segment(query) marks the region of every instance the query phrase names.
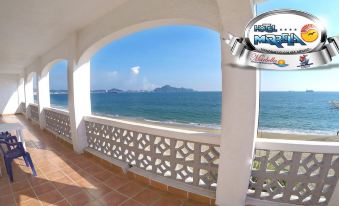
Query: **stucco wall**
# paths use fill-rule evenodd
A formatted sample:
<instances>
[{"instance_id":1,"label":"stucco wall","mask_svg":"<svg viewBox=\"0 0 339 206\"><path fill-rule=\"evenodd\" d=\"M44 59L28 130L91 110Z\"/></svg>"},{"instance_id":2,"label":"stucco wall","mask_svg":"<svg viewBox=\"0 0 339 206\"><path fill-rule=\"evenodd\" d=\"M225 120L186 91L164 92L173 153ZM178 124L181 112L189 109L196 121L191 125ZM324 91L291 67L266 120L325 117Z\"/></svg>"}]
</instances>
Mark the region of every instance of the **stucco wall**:
<instances>
[{"instance_id":1,"label":"stucco wall","mask_svg":"<svg viewBox=\"0 0 339 206\"><path fill-rule=\"evenodd\" d=\"M18 90L17 92L18 86L18 76L13 74L1 74L0 77L0 115L7 114L12 114L16 113L19 107L18 94Z\"/></svg>"}]
</instances>

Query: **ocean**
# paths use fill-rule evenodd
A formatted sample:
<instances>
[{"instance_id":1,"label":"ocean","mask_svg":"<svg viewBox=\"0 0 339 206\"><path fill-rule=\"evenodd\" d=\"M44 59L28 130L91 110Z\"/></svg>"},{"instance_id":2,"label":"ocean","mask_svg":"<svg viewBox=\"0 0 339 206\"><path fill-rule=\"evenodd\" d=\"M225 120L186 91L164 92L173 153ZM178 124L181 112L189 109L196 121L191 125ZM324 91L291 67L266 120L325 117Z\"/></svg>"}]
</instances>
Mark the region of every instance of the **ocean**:
<instances>
[{"instance_id":1,"label":"ocean","mask_svg":"<svg viewBox=\"0 0 339 206\"><path fill-rule=\"evenodd\" d=\"M221 112L221 92L189 92L185 93L91 93L92 110L92 114L113 117L132 118L142 120L163 122L173 124L184 124L217 129L220 128ZM260 92L260 99L259 130L271 132L283 133L306 134L335 135L339 128L339 109L333 108L329 102L333 100L339 100L339 92ZM56 107L67 108L67 94L51 94L51 104Z\"/></svg>"}]
</instances>

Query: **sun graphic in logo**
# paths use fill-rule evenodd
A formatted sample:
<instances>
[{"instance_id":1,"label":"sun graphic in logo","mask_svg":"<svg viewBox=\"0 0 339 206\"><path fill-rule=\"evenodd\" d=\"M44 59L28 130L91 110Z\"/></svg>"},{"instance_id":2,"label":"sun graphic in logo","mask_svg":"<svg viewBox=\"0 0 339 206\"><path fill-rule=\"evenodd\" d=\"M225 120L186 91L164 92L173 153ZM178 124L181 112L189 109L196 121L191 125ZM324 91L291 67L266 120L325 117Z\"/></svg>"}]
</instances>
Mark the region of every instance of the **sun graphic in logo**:
<instances>
[{"instance_id":1,"label":"sun graphic in logo","mask_svg":"<svg viewBox=\"0 0 339 206\"><path fill-rule=\"evenodd\" d=\"M307 24L303 26L301 30L301 38L306 42L313 42L318 39L319 34L318 31L317 27L315 25L311 24Z\"/></svg>"},{"instance_id":2,"label":"sun graphic in logo","mask_svg":"<svg viewBox=\"0 0 339 206\"><path fill-rule=\"evenodd\" d=\"M283 59L279 60L275 63L275 65L281 67L285 67L289 65L287 64L286 64L285 60L281 60Z\"/></svg>"}]
</instances>

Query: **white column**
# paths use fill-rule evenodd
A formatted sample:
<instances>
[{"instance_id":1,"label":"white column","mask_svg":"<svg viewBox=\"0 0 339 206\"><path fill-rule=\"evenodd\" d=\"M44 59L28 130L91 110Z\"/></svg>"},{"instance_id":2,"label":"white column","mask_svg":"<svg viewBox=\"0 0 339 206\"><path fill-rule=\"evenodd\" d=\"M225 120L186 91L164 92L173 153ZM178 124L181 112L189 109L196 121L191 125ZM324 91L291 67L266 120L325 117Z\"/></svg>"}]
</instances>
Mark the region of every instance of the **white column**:
<instances>
[{"instance_id":1,"label":"white column","mask_svg":"<svg viewBox=\"0 0 339 206\"><path fill-rule=\"evenodd\" d=\"M258 108L258 79L259 75L257 70L253 69L244 69L230 67L231 59L228 53L228 48L223 47L222 58L222 129L220 151L220 158L218 174L218 181L216 197L216 204L222 206L241 206L245 205L245 201L248 188L256 134L257 130Z\"/></svg>"},{"instance_id":2,"label":"white column","mask_svg":"<svg viewBox=\"0 0 339 206\"><path fill-rule=\"evenodd\" d=\"M32 76L28 76L27 78L26 76L25 87L25 99L26 113L26 117L28 118L30 117L29 104L34 102L33 89L33 80Z\"/></svg>"},{"instance_id":3,"label":"white column","mask_svg":"<svg viewBox=\"0 0 339 206\"><path fill-rule=\"evenodd\" d=\"M90 61L76 65L70 61L68 64L68 87L69 109L71 124L71 129L73 146L74 150L78 153L82 153L87 146L87 140L84 119L84 117L91 114L90 84Z\"/></svg>"},{"instance_id":4,"label":"white column","mask_svg":"<svg viewBox=\"0 0 339 206\"><path fill-rule=\"evenodd\" d=\"M23 75L19 75L18 78L18 85L17 89L18 95L18 99L19 111L17 111L21 113L23 112L22 110L23 108L21 107L23 102L24 104L25 102L25 87L24 83L25 85L24 77Z\"/></svg>"},{"instance_id":5,"label":"white column","mask_svg":"<svg viewBox=\"0 0 339 206\"><path fill-rule=\"evenodd\" d=\"M42 129L46 127L46 124L44 110L45 107L50 107L50 100L49 81L49 72L45 72L37 76L38 88L38 96L39 114L39 120L40 128Z\"/></svg>"},{"instance_id":6,"label":"white column","mask_svg":"<svg viewBox=\"0 0 339 206\"><path fill-rule=\"evenodd\" d=\"M222 41L222 114L220 156L216 197L216 204L220 206L244 206L246 199L251 171L251 167L257 130L258 117L259 81L259 71L252 68L235 68L231 66L234 62L234 58L230 53L230 48ZM246 25L253 16L253 8L250 1L244 0L235 1L231 2L222 0L217 0L220 14L222 30L221 37L227 37L228 32L237 35L242 36Z\"/></svg>"}]
</instances>

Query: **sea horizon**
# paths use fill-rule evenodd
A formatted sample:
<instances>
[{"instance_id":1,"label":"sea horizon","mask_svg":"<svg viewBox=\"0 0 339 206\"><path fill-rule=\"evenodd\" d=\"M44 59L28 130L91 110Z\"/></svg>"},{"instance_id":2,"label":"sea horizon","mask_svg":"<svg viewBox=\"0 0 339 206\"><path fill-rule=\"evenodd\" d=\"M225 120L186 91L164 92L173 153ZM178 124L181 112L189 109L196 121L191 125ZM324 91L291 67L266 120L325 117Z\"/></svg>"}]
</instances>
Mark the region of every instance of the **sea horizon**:
<instances>
[{"instance_id":1,"label":"sea horizon","mask_svg":"<svg viewBox=\"0 0 339 206\"><path fill-rule=\"evenodd\" d=\"M281 90L275 91L273 90L259 91L260 93L263 92L307 92L307 88L306 90ZM148 92L155 92L152 90L121 90L124 92L134 92L136 93L141 91ZM111 89L91 89L90 91L91 93L97 91L107 91L106 93L115 93L113 92L107 92ZM206 90L195 90L191 92L221 92L223 91ZM65 93L66 94L68 94L68 92L67 90L59 89L61 90L57 89L59 90L50 90L50 94L53 94L53 92L57 92L61 91ZM315 90L309 89L313 92L339 92L339 91L325 91Z\"/></svg>"}]
</instances>

